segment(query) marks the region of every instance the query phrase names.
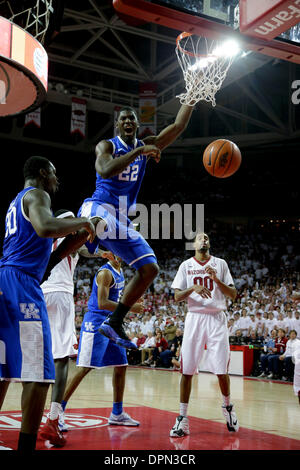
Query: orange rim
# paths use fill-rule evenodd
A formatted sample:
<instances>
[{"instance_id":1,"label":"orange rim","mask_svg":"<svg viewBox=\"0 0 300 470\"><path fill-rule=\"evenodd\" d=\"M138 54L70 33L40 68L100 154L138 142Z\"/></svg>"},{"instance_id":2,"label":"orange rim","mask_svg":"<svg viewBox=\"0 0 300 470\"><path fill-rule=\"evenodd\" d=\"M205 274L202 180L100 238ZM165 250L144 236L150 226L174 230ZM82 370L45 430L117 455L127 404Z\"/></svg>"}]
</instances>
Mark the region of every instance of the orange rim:
<instances>
[{"instance_id":1,"label":"orange rim","mask_svg":"<svg viewBox=\"0 0 300 470\"><path fill-rule=\"evenodd\" d=\"M218 58L216 55L212 54L196 54L185 49L181 47L180 42L183 39L192 36L192 33L184 32L182 32L176 39L176 45L178 49L179 49L181 53L188 55L191 57L204 58L209 57L213 57Z\"/></svg>"}]
</instances>

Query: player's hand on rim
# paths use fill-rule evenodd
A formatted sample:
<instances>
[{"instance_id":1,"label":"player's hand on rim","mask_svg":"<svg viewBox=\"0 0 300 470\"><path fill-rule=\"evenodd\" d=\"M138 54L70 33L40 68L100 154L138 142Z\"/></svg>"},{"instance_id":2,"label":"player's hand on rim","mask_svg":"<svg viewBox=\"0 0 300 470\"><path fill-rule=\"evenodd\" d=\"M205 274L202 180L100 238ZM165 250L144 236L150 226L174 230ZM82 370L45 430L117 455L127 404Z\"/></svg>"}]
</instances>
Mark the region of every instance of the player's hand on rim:
<instances>
[{"instance_id":1,"label":"player's hand on rim","mask_svg":"<svg viewBox=\"0 0 300 470\"><path fill-rule=\"evenodd\" d=\"M204 286L199 285L195 285L194 287L193 285L193 290L203 298L211 298L211 293L209 289Z\"/></svg>"}]
</instances>

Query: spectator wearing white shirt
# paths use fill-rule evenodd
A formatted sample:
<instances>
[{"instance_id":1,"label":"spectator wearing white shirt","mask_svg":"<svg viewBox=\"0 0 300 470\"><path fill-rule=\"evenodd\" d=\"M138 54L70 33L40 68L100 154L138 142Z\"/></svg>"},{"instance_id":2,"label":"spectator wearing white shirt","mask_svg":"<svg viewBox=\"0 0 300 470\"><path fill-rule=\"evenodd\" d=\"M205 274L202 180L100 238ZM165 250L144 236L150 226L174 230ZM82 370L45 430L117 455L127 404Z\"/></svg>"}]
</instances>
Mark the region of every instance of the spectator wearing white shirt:
<instances>
[{"instance_id":1,"label":"spectator wearing white shirt","mask_svg":"<svg viewBox=\"0 0 300 470\"><path fill-rule=\"evenodd\" d=\"M291 322L292 329L296 330L298 336L300 337L300 313L299 311L295 311L294 317Z\"/></svg>"},{"instance_id":2,"label":"spectator wearing white shirt","mask_svg":"<svg viewBox=\"0 0 300 470\"><path fill-rule=\"evenodd\" d=\"M263 336L265 332L265 322L262 316L262 313L258 310L256 313L255 321L256 323L256 332L258 337L263 337Z\"/></svg>"},{"instance_id":3,"label":"spectator wearing white shirt","mask_svg":"<svg viewBox=\"0 0 300 470\"><path fill-rule=\"evenodd\" d=\"M147 317L145 316L142 321L140 325L139 324L140 329L144 335L147 335L149 330L147 323ZM151 329L152 331L152 328Z\"/></svg>"},{"instance_id":4,"label":"spectator wearing white shirt","mask_svg":"<svg viewBox=\"0 0 300 470\"><path fill-rule=\"evenodd\" d=\"M250 336L251 332L251 331L255 331L256 329L257 324L256 321L255 316L252 312L252 314L250 314L250 319L249 326L247 334L247 336Z\"/></svg>"},{"instance_id":5,"label":"spectator wearing white shirt","mask_svg":"<svg viewBox=\"0 0 300 470\"><path fill-rule=\"evenodd\" d=\"M275 305L273 308L273 314L276 319L277 319L280 312L280 309L278 305Z\"/></svg>"},{"instance_id":6,"label":"spectator wearing white shirt","mask_svg":"<svg viewBox=\"0 0 300 470\"><path fill-rule=\"evenodd\" d=\"M141 345L139 349L141 350L141 361L142 365L148 365L151 363L152 359L152 354L154 347L155 349L156 342L155 337L152 332L153 331L148 331L146 341ZM146 361L146 359L147 354L148 355L148 359Z\"/></svg>"},{"instance_id":7,"label":"spectator wearing white shirt","mask_svg":"<svg viewBox=\"0 0 300 470\"><path fill-rule=\"evenodd\" d=\"M244 307L244 309L242 309L242 315L239 320L239 328L241 331L243 336L245 337L247 336L250 324L250 318L247 313L247 311Z\"/></svg>"},{"instance_id":8,"label":"spectator wearing white shirt","mask_svg":"<svg viewBox=\"0 0 300 470\"><path fill-rule=\"evenodd\" d=\"M284 318L282 313L279 313L278 318L277 318L275 323L275 327L277 330L280 329L284 329L286 334L285 326L286 324L286 320Z\"/></svg>"},{"instance_id":9,"label":"spectator wearing white shirt","mask_svg":"<svg viewBox=\"0 0 300 470\"><path fill-rule=\"evenodd\" d=\"M275 330L276 320L274 316L273 311L270 311L268 315L268 322L267 320L266 325L268 332L269 335L274 328Z\"/></svg>"},{"instance_id":10,"label":"spectator wearing white shirt","mask_svg":"<svg viewBox=\"0 0 300 470\"><path fill-rule=\"evenodd\" d=\"M284 362L283 363L283 367L285 372L285 377L282 377L283 380L293 381L294 369L294 365L292 359L292 357L295 352L300 346L300 341L297 337L297 333L294 329L290 331L289 339L286 344L286 348L285 353L280 356L279 355L279 360Z\"/></svg>"},{"instance_id":11,"label":"spectator wearing white shirt","mask_svg":"<svg viewBox=\"0 0 300 470\"><path fill-rule=\"evenodd\" d=\"M238 312L234 312L234 332L236 332L239 328L240 330L240 314Z\"/></svg>"},{"instance_id":12,"label":"spectator wearing white shirt","mask_svg":"<svg viewBox=\"0 0 300 470\"><path fill-rule=\"evenodd\" d=\"M235 328L234 324L234 320L233 318L229 318L228 321L227 325L228 327L228 332L229 336L234 336Z\"/></svg>"},{"instance_id":13,"label":"spectator wearing white shirt","mask_svg":"<svg viewBox=\"0 0 300 470\"><path fill-rule=\"evenodd\" d=\"M286 334L290 334L288 333L293 329L292 324L293 318L293 314L292 310L289 309L287 312L286 316L284 317L285 327Z\"/></svg>"}]
</instances>

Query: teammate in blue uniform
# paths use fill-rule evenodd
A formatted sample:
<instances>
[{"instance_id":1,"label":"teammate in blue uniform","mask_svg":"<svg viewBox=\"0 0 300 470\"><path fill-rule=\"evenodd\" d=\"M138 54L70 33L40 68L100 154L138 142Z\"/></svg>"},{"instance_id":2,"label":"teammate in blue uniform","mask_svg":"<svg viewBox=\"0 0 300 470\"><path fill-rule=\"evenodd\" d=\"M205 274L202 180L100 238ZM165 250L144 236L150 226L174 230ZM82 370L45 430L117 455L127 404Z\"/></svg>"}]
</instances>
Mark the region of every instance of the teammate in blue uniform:
<instances>
[{"instance_id":1,"label":"teammate in blue uniform","mask_svg":"<svg viewBox=\"0 0 300 470\"><path fill-rule=\"evenodd\" d=\"M103 265L98 271L94 277L91 295L88 304L88 311L85 315L82 323L77 360L78 370L67 386L62 404L64 410L68 401L80 383L90 370L109 366L114 367L113 378L113 408L108 422L112 425L138 426L139 422L131 418L123 409L123 398L125 386L125 376L128 363L125 349L119 346L98 332L99 327L115 308L122 294L125 282L123 272L121 268L121 259L110 253L109 257L113 259ZM130 310L136 313L140 313L144 310L142 302L138 302ZM107 257L109 253L103 253L102 257Z\"/></svg>"},{"instance_id":2,"label":"teammate in blue uniform","mask_svg":"<svg viewBox=\"0 0 300 470\"><path fill-rule=\"evenodd\" d=\"M48 159L36 156L28 159L24 166L25 187L10 204L5 221L5 235L3 247L3 256L0 261L0 409L4 400L10 381L22 382L23 388L21 401L22 411L22 421L17 450L26 451L35 450L37 433L42 416L48 388L55 378L55 373L51 347L51 337L45 301L40 285L51 253L52 237L63 237L71 233L82 230L84 242L88 237L92 242L95 234L93 223L87 218L57 219L52 216L50 194L57 190L58 184L55 167Z\"/></svg>"},{"instance_id":3,"label":"teammate in blue uniform","mask_svg":"<svg viewBox=\"0 0 300 470\"><path fill-rule=\"evenodd\" d=\"M99 331L106 336L122 346L128 348L135 348L125 333L122 323L124 318L131 307L144 293L157 275L159 270L154 252L141 235L135 231L128 217L134 209L148 159L152 158L159 163L161 151L173 142L185 130L193 110L192 106L182 105L173 124L169 125L156 136L148 136L142 141L137 139L136 136L139 125L136 113L132 108L125 108L120 111L116 125L119 135L113 139L100 141L96 148L96 161L95 166L97 174L96 189L92 197L85 200L78 214L91 218L95 224L98 240L88 247L92 252L98 242L108 250L119 256L130 266L136 269L135 275L126 288L121 299L112 315L101 326Z\"/></svg>"}]
</instances>

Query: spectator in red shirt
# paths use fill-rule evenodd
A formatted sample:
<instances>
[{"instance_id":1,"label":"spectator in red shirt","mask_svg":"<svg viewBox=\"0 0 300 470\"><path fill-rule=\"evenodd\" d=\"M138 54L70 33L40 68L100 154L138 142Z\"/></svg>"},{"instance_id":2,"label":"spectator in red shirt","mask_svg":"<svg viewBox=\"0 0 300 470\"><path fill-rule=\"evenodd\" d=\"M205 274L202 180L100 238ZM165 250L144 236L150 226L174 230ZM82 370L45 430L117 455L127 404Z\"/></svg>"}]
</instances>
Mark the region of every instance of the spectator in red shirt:
<instances>
[{"instance_id":1,"label":"spectator in red shirt","mask_svg":"<svg viewBox=\"0 0 300 470\"><path fill-rule=\"evenodd\" d=\"M269 374L267 377L271 379L275 379L279 378L280 366L280 362L279 357L285 352L287 340L288 340L286 336L285 335L285 330L284 330L280 328L278 331L278 335L276 339L275 340L275 344L273 349L272 347L272 352L273 353L268 356L268 366Z\"/></svg>"},{"instance_id":2,"label":"spectator in red shirt","mask_svg":"<svg viewBox=\"0 0 300 470\"><path fill-rule=\"evenodd\" d=\"M167 348L168 350L168 343L166 339L162 336L162 332L161 331L157 331L155 339L156 339L156 345L153 352L153 362L151 365L154 367L156 367L160 357L160 354L166 350Z\"/></svg>"}]
</instances>

